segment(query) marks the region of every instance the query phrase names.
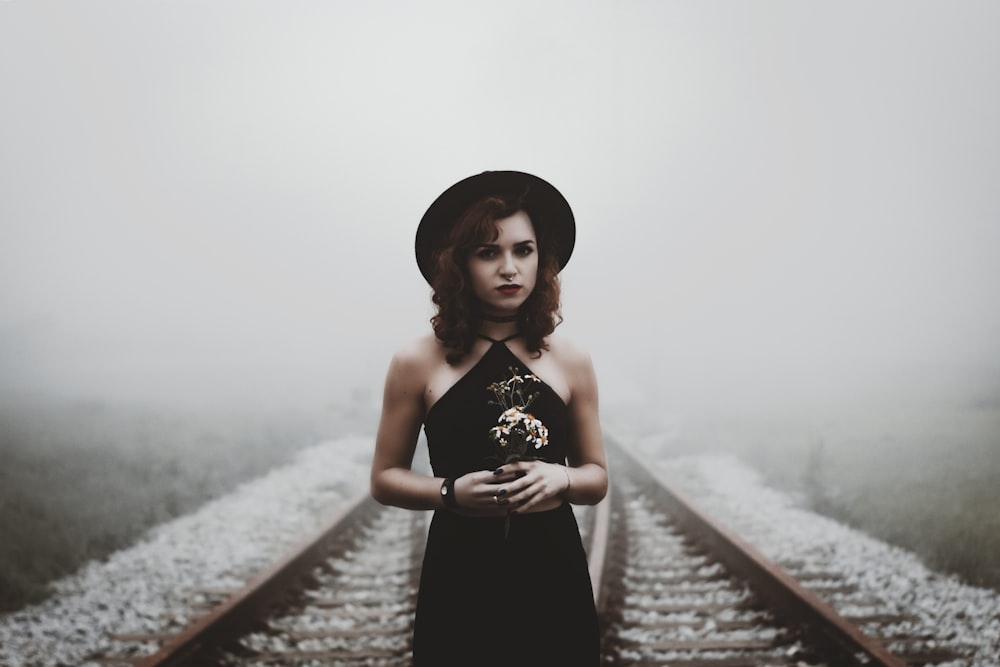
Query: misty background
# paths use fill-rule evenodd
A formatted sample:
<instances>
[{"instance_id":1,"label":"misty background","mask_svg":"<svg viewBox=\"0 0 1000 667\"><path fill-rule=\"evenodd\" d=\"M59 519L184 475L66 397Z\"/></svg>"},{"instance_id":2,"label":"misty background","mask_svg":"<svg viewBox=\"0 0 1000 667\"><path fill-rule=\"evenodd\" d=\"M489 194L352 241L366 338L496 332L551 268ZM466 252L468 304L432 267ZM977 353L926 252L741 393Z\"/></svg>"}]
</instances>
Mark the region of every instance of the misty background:
<instances>
[{"instance_id":1,"label":"misty background","mask_svg":"<svg viewBox=\"0 0 1000 667\"><path fill-rule=\"evenodd\" d=\"M399 344L428 330L430 296L413 260L413 234L424 209L450 183L488 168L535 172L563 191L577 215L578 243L563 277L564 333L591 350L599 375L606 423L621 414L835 410L844 405L888 406L939 401L1000 402L1000 129L1000 6L993 2L510 2L293 2L0 2L0 386L8 395L190 404L324 406L355 399L377 409L387 360Z\"/></svg>"}]
</instances>

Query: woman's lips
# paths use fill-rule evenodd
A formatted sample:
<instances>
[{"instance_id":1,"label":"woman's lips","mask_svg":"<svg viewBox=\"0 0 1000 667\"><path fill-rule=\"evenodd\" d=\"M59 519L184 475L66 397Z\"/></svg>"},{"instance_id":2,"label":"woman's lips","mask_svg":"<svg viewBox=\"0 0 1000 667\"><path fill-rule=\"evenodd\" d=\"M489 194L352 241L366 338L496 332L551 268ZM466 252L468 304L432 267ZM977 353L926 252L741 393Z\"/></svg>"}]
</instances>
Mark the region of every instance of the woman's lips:
<instances>
[{"instance_id":1,"label":"woman's lips","mask_svg":"<svg viewBox=\"0 0 1000 667\"><path fill-rule=\"evenodd\" d=\"M514 295L518 293L521 289L521 285L504 285L496 288L498 291L505 295Z\"/></svg>"}]
</instances>

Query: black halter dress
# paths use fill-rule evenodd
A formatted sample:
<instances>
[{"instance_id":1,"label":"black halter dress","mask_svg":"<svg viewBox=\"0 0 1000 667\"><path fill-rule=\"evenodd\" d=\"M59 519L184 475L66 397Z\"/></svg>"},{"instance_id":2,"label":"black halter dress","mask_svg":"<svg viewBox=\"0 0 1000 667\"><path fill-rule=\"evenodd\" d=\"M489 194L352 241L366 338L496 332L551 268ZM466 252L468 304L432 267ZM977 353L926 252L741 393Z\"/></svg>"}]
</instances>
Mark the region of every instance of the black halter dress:
<instances>
[{"instance_id":1,"label":"black halter dress","mask_svg":"<svg viewBox=\"0 0 1000 667\"><path fill-rule=\"evenodd\" d=\"M445 667L453 665L583 666L599 665L599 634L586 556L572 509L566 502L555 510L513 515L505 538L504 517L471 518L442 509L435 512L430 526L420 580L413 641L415 667ZM497 448L489 434L503 408L489 403L494 396L488 385L511 378L513 369L519 376L531 371L500 341L495 341L482 359L432 406L424 421L431 465L436 476L457 478L464 473L495 468ZM528 410L548 427L548 444L534 453L551 462L565 464L567 441L571 436L566 406L552 388L539 381L530 389L539 393Z\"/></svg>"}]
</instances>

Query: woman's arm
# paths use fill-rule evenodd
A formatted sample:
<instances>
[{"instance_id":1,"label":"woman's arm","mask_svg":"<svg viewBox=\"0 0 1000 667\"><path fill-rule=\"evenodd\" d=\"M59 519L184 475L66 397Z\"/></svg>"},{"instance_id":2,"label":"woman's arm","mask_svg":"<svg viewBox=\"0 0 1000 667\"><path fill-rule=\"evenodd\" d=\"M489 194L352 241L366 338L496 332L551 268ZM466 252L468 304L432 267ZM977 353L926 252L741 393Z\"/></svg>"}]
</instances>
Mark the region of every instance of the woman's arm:
<instances>
[{"instance_id":1,"label":"woman's arm","mask_svg":"<svg viewBox=\"0 0 1000 667\"><path fill-rule=\"evenodd\" d=\"M594 505L601 501L607 493L608 480L602 434L599 417L598 388L596 376L590 354L574 349L569 366L572 370L571 380L572 392L568 408L573 438L568 456L569 488L564 494L570 503Z\"/></svg>"},{"instance_id":2,"label":"woman's arm","mask_svg":"<svg viewBox=\"0 0 1000 667\"><path fill-rule=\"evenodd\" d=\"M371 494L379 503L417 510L434 509L444 506L440 491L441 480L412 472L411 467L424 411L424 389L426 372L418 350L409 348L397 352L390 364L385 383L381 417L377 435L371 471Z\"/></svg>"}]
</instances>

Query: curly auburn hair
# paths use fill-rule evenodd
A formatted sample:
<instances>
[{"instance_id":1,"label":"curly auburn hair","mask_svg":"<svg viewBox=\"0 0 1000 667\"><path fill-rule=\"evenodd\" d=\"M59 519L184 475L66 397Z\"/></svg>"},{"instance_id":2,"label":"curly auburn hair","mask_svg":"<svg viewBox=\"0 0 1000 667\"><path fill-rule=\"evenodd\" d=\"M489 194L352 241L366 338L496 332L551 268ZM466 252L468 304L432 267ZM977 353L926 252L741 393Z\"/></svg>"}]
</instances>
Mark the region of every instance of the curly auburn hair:
<instances>
[{"instance_id":1,"label":"curly auburn hair","mask_svg":"<svg viewBox=\"0 0 1000 667\"><path fill-rule=\"evenodd\" d=\"M560 302L559 265L555 253L550 251L556 243L543 221L532 216L525 192L517 194L499 194L486 196L472 203L458 218L435 253L433 259L432 300L438 311L430 320L436 337L447 348L446 359L449 364L456 364L469 352L475 341L481 320L480 307L469 280L468 263L473 250L484 243L494 243L500 234L496 222L524 210L531 220L536 235L539 261L535 288L518 311L519 332L524 336L528 350L538 357L548 346L545 340L562 321Z\"/></svg>"}]
</instances>

